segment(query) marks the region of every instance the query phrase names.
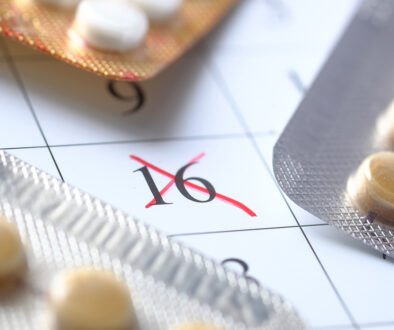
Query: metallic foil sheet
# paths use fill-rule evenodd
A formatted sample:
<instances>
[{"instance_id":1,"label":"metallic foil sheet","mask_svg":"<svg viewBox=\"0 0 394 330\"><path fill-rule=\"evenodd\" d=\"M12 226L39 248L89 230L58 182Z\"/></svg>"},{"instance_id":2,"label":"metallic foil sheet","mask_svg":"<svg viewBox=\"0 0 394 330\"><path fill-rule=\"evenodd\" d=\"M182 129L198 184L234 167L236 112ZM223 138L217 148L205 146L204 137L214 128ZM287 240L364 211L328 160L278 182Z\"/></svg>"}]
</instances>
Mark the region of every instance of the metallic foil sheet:
<instances>
[{"instance_id":1,"label":"metallic foil sheet","mask_svg":"<svg viewBox=\"0 0 394 330\"><path fill-rule=\"evenodd\" d=\"M70 30L73 22L74 10L59 9L42 3L37 0L0 0L0 33L82 69L116 80L138 81L151 78L173 62L216 25L239 0L185 0L179 14L168 22L160 24L151 24L149 32L143 44L136 50L123 53L107 52L91 48L85 45L83 41Z\"/></svg>"},{"instance_id":2,"label":"metallic foil sheet","mask_svg":"<svg viewBox=\"0 0 394 330\"><path fill-rule=\"evenodd\" d=\"M57 271L75 266L90 265L111 270L126 281L132 294L137 322L136 329L167 330L179 323L202 320L229 329L305 329L305 325L290 305L278 296L259 286L254 282L236 274L207 258L200 255L159 233L120 211L48 175L4 152L0 152L0 212L16 223L28 250L29 271L26 287L12 299L0 301L0 329L46 329L50 326L47 298L48 283Z\"/></svg>"},{"instance_id":3,"label":"metallic foil sheet","mask_svg":"<svg viewBox=\"0 0 394 330\"><path fill-rule=\"evenodd\" d=\"M312 214L389 256L394 257L394 229L377 221L374 214L366 215L359 211L350 200L346 187L349 178L368 155L383 150L390 150L389 145L377 139L380 135L378 122L388 109L394 97L394 0L368 0L363 2L354 19L308 92L274 147L273 165L276 178L284 192L297 204Z\"/></svg>"}]
</instances>

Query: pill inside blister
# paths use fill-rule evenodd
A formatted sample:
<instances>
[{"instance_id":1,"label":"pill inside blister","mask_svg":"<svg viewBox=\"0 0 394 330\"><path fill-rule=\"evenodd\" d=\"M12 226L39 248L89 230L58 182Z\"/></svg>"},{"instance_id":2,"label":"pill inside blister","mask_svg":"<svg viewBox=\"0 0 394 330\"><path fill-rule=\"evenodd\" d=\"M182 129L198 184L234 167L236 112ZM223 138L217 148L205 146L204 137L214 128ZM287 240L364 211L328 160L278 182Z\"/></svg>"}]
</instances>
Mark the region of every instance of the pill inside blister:
<instances>
[{"instance_id":1,"label":"pill inside blister","mask_svg":"<svg viewBox=\"0 0 394 330\"><path fill-rule=\"evenodd\" d=\"M175 15L179 10L182 4L183 0L124 0L127 1L132 2L142 8L151 20L156 22L165 21L169 19Z\"/></svg>"},{"instance_id":2,"label":"pill inside blister","mask_svg":"<svg viewBox=\"0 0 394 330\"><path fill-rule=\"evenodd\" d=\"M360 210L367 214L372 214L373 218L384 223L394 225L394 152L380 152L371 155L364 160L353 177L351 177L348 183L348 191L352 200Z\"/></svg>"},{"instance_id":3,"label":"pill inside blister","mask_svg":"<svg viewBox=\"0 0 394 330\"><path fill-rule=\"evenodd\" d=\"M86 268L66 271L56 276L51 285L50 292L50 299L53 310L55 328L63 330L129 330L133 328L133 310L132 301L127 286L114 275L108 271Z\"/></svg>"},{"instance_id":4,"label":"pill inside blister","mask_svg":"<svg viewBox=\"0 0 394 330\"><path fill-rule=\"evenodd\" d=\"M377 121L376 134L376 141L380 147L386 147L394 150L394 100L385 112L379 117Z\"/></svg>"},{"instance_id":5,"label":"pill inside blister","mask_svg":"<svg viewBox=\"0 0 394 330\"><path fill-rule=\"evenodd\" d=\"M15 225L3 218L0 218L0 293L8 293L10 290L15 288L22 280L27 270L27 266L24 247L17 229Z\"/></svg>"},{"instance_id":6,"label":"pill inside blister","mask_svg":"<svg viewBox=\"0 0 394 330\"><path fill-rule=\"evenodd\" d=\"M142 42L147 34L149 25L147 16L141 9L130 2L103 0L84 0L78 5L73 26L73 30L89 45L103 50L123 52L131 50L139 46Z\"/></svg>"}]
</instances>

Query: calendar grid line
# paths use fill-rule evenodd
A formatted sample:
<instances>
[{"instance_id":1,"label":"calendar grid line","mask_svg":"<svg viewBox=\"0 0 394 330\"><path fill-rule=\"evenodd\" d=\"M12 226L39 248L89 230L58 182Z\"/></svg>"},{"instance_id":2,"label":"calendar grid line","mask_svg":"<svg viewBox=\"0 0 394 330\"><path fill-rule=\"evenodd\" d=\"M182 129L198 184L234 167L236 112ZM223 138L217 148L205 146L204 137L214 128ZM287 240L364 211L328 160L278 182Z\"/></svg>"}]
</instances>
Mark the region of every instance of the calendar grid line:
<instances>
[{"instance_id":1,"label":"calendar grid line","mask_svg":"<svg viewBox=\"0 0 394 330\"><path fill-rule=\"evenodd\" d=\"M283 229L290 229L299 228L300 226L296 225L290 226L292 225L288 226L282 226L270 227L252 228L244 229L224 230L216 231L202 232L184 233L168 235L170 237L182 237L187 236L202 235L219 234L230 233L239 232L260 231L270 230ZM328 224L326 223L323 223L319 224L311 224L301 225L301 227L310 227L328 226Z\"/></svg>"},{"instance_id":2,"label":"calendar grid line","mask_svg":"<svg viewBox=\"0 0 394 330\"><path fill-rule=\"evenodd\" d=\"M246 139L249 137L244 133L235 133L231 134L204 135L189 136L173 137L164 137L148 139L119 140L115 141L90 142L82 143L56 144L41 145L31 146L24 146L6 147L0 148L3 150L9 150L41 148L45 148L49 147L51 148L74 147L89 146L110 145L127 144L142 143L157 142L186 141L205 140L228 139ZM266 133L261 132L256 134L254 133L252 134L259 137L275 136L277 133L268 132Z\"/></svg>"},{"instance_id":3,"label":"calendar grid line","mask_svg":"<svg viewBox=\"0 0 394 330\"><path fill-rule=\"evenodd\" d=\"M287 75L290 80L296 89L303 95L304 95L306 91L306 87L302 80L300 76L296 71L297 70L289 70L287 73Z\"/></svg>"},{"instance_id":4,"label":"calendar grid line","mask_svg":"<svg viewBox=\"0 0 394 330\"><path fill-rule=\"evenodd\" d=\"M188 136L170 137L146 138L142 139L122 140L114 141L92 142L81 143L59 144L52 144L49 146L55 148L62 147L71 147L88 146L105 145L128 144L139 143L160 142L181 141L179 142L186 141L205 140L228 139L239 139L246 138L246 135L243 133L233 133L229 134L205 135Z\"/></svg>"},{"instance_id":5,"label":"calendar grid line","mask_svg":"<svg viewBox=\"0 0 394 330\"><path fill-rule=\"evenodd\" d=\"M355 328L352 326L347 325L349 324L338 324L329 326L331 325L320 326L314 327L314 330L352 330Z\"/></svg>"},{"instance_id":6,"label":"calendar grid line","mask_svg":"<svg viewBox=\"0 0 394 330\"><path fill-rule=\"evenodd\" d=\"M359 325L363 328L368 327L378 327L393 326L394 328L394 321L390 321L386 322L374 322L362 323Z\"/></svg>"},{"instance_id":7,"label":"calendar grid line","mask_svg":"<svg viewBox=\"0 0 394 330\"><path fill-rule=\"evenodd\" d=\"M15 150L32 149L40 149L47 148L47 146L45 145L40 145L38 146L29 146L13 147L1 147L0 149L5 151L10 150Z\"/></svg>"},{"instance_id":8,"label":"calendar grid line","mask_svg":"<svg viewBox=\"0 0 394 330\"><path fill-rule=\"evenodd\" d=\"M360 329L360 328L350 310L339 292L324 266L303 229L300 224L296 216L287 201L283 193L279 187L265 159L260 150L252 133L250 133L249 127L238 106L231 94L226 83L218 69L216 68L215 64L211 62L209 65L212 74L215 80L220 87L224 95L228 101L236 116L248 137L253 147L263 164L263 165L268 172L287 206L290 211L300 230L321 268L335 294L351 323L355 329Z\"/></svg>"},{"instance_id":9,"label":"calendar grid line","mask_svg":"<svg viewBox=\"0 0 394 330\"><path fill-rule=\"evenodd\" d=\"M1 41L3 50L4 50L8 65L17 83L25 101L27 105L41 135L53 161L59 175L62 181L64 182L64 179L59 167L50 147L49 147L47 139L44 133L41 125L36 114L32 104L25 87L21 77L15 64L13 61L12 56L9 54L7 46L5 44L3 38Z\"/></svg>"},{"instance_id":10,"label":"calendar grid line","mask_svg":"<svg viewBox=\"0 0 394 330\"><path fill-rule=\"evenodd\" d=\"M314 327L314 330L354 330L354 328L353 326L345 325L346 324L342 325L343 324L339 325L335 325L329 326L330 325L324 326L322 326Z\"/></svg>"}]
</instances>

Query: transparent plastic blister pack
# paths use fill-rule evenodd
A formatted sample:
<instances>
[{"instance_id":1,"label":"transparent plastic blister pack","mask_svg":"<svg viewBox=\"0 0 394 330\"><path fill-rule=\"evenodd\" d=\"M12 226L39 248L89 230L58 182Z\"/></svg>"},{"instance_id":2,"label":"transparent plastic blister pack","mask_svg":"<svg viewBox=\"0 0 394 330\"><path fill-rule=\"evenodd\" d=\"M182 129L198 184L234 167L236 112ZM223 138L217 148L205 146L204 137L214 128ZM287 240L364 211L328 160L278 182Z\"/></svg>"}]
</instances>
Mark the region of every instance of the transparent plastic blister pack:
<instances>
[{"instance_id":1,"label":"transparent plastic blister pack","mask_svg":"<svg viewBox=\"0 0 394 330\"><path fill-rule=\"evenodd\" d=\"M274 147L273 165L276 178L284 192L297 204L314 215L389 256L394 257L394 227L381 222L373 212L362 212L355 206L347 189L348 183L366 157L379 151L393 151L391 144L382 140L382 136L388 136L382 130L382 120L389 112L394 96L394 16L394 1L369 0L363 2L349 27L308 92ZM394 131L394 120L389 128Z\"/></svg>"},{"instance_id":2,"label":"transparent plastic blister pack","mask_svg":"<svg viewBox=\"0 0 394 330\"><path fill-rule=\"evenodd\" d=\"M134 50L125 52L114 52L100 50L86 45L81 38L74 33L73 28L75 9L66 9L48 5L39 0L0 0L0 34L18 41L72 65L107 78L116 80L137 81L151 78L177 59L213 28L236 4L238 0L184 0L179 12L167 22L151 24L149 31L141 45Z\"/></svg>"},{"instance_id":3,"label":"transparent plastic blister pack","mask_svg":"<svg viewBox=\"0 0 394 330\"><path fill-rule=\"evenodd\" d=\"M179 323L202 321L227 329L304 329L305 325L290 305L278 296L260 287L256 283L227 270L222 266L184 247L129 216L94 198L48 175L4 152L0 152L0 211L11 221L16 223L26 247L29 267L25 285L16 295L0 301L0 329L50 329L52 325L48 300L48 284L58 271L79 266L90 266L111 270L127 283L133 300L136 329L170 329Z\"/></svg>"}]
</instances>

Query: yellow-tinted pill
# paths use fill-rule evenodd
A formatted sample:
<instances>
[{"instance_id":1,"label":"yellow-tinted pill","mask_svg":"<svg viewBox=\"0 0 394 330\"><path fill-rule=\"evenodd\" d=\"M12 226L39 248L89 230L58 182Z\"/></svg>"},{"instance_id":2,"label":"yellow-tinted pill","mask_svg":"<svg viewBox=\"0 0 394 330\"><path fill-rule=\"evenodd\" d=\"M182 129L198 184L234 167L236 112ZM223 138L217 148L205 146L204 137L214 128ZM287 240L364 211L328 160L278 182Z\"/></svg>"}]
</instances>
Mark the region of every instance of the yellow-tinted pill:
<instances>
[{"instance_id":1,"label":"yellow-tinted pill","mask_svg":"<svg viewBox=\"0 0 394 330\"><path fill-rule=\"evenodd\" d=\"M224 330L223 328L219 328L214 326L210 324L200 323L188 323L190 324L186 324L175 327L173 330Z\"/></svg>"},{"instance_id":2,"label":"yellow-tinted pill","mask_svg":"<svg viewBox=\"0 0 394 330\"><path fill-rule=\"evenodd\" d=\"M384 223L394 225L394 152L380 152L371 155L363 161L355 175L348 181L348 191L353 201L360 210L367 214L372 213L376 219Z\"/></svg>"},{"instance_id":3,"label":"yellow-tinted pill","mask_svg":"<svg viewBox=\"0 0 394 330\"><path fill-rule=\"evenodd\" d=\"M23 244L19 235L17 227L12 223L3 218L0 217L0 291L1 293L15 287L23 278L26 272L27 266L25 252Z\"/></svg>"},{"instance_id":4,"label":"yellow-tinted pill","mask_svg":"<svg viewBox=\"0 0 394 330\"><path fill-rule=\"evenodd\" d=\"M58 275L51 284L50 297L54 315L55 324L58 329L65 330L126 330L133 329L133 322L132 301L127 286L114 275L108 271L89 269L78 269L64 272Z\"/></svg>"},{"instance_id":5,"label":"yellow-tinted pill","mask_svg":"<svg viewBox=\"0 0 394 330\"><path fill-rule=\"evenodd\" d=\"M376 134L376 139L378 143L378 146L387 148L394 149L394 100L384 113L379 117L377 121Z\"/></svg>"}]
</instances>

